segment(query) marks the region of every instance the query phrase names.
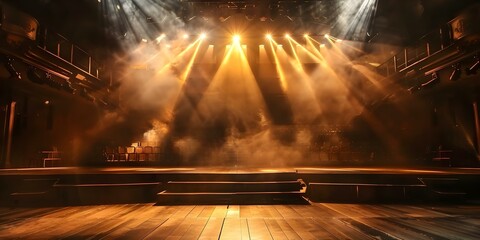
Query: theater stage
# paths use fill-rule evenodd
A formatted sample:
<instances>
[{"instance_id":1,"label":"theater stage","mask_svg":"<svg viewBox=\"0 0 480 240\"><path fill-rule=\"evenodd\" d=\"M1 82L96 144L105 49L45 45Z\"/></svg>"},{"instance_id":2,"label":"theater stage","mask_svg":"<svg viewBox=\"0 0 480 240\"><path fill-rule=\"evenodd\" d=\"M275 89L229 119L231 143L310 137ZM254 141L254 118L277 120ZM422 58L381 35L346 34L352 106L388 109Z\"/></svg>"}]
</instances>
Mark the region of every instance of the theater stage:
<instances>
[{"instance_id":1,"label":"theater stage","mask_svg":"<svg viewBox=\"0 0 480 240\"><path fill-rule=\"evenodd\" d=\"M374 203L415 203L474 201L480 198L480 169L466 168L343 168L324 167L274 168L219 167L135 168L123 167L97 168L65 167L61 168L0 169L1 204L11 206L60 206L155 202L160 205L185 204L279 204L306 203L305 199L315 202Z\"/></svg>"},{"instance_id":2,"label":"theater stage","mask_svg":"<svg viewBox=\"0 0 480 240\"><path fill-rule=\"evenodd\" d=\"M0 238L43 239L208 239L479 239L480 215L479 195L480 169L431 168L425 169L387 168L228 168L223 167L193 168L94 168L65 167L63 168L11 169L0 170L0 183L2 187L2 205L0 209Z\"/></svg>"}]
</instances>

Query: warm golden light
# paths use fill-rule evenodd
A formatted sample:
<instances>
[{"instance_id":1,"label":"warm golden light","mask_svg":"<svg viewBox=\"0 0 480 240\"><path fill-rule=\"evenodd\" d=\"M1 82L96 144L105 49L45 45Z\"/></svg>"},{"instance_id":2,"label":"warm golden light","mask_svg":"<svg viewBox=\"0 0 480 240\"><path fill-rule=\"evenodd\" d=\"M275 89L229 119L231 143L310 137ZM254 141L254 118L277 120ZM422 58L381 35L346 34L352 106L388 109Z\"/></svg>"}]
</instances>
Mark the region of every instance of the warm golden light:
<instances>
[{"instance_id":1,"label":"warm golden light","mask_svg":"<svg viewBox=\"0 0 480 240\"><path fill-rule=\"evenodd\" d=\"M233 42L235 43L239 43L240 41L240 36L238 35L234 35L233 38Z\"/></svg>"},{"instance_id":2,"label":"warm golden light","mask_svg":"<svg viewBox=\"0 0 480 240\"><path fill-rule=\"evenodd\" d=\"M287 38L291 38L289 34L285 34L286 39Z\"/></svg>"},{"instance_id":3,"label":"warm golden light","mask_svg":"<svg viewBox=\"0 0 480 240\"><path fill-rule=\"evenodd\" d=\"M275 44L278 48L280 46L273 40L270 41L270 47L272 52L273 58L274 56L275 64L276 68L279 75L280 83L280 85L283 91L285 92L287 89L286 77L282 67L280 63L280 61L277 55L276 50L274 47Z\"/></svg>"},{"instance_id":4,"label":"warm golden light","mask_svg":"<svg viewBox=\"0 0 480 240\"><path fill-rule=\"evenodd\" d=\"M270 34L266 34L266 38L269 40L273 39L272 38L272 35Z\"/></svg>"},{"instance_id":5,"label":"warm golden light","mask_svg":"<svg viewBox=\"0 0 480 240\"><path fill-rule=\"evenodd\" d=\"M184 34L183 37L184 39L188 39L189 37L189 35L188 34Z\"/></svg>"},{"instance_id":6,"label":"warm golden light","mask_svg":"<svg viewBox=\"0 0 480 240\"><path fill-rule=\"evenodd\" d=\"M325 34L324 36L325 38L329 38L330 37L329 34Z\"/></svg>"},{"instance_id":7,"label":"warm golden light","mask_svg":"<svg viewBox=\"0 0 480 240\"><path fill-rule=\"evenodd\" d=\"M310 36L307 34L302 35L306 38L308 38Z\"/></svg>"},{"instance_id":8,"label":"warm golden light","mask_svg":"<svg viewBox=\"0 0 480 240\"><path fill-rule=\"evenodd\" d=\"M324 48L325 46L325 44L320 44L320 48Z\"/></svg>"},{"instance_id":9,"label":"warm golden light","mask_svg":"<svg viewBox=\"0 0 480 240\"><path fill-rule=\"evenodd\" d=\"M206 38L206 34L205 33L201 33L200 35L200 39L205 39Z\"/></svg>"},{"instance_id":10,"label":"warm golden light","mask_svg":"<svg viewBox=\"0 0 480 240\"><path fill-rule=\"evenodd\" d=\"M341 43L343 41L340 39L336 39L337 44L338 43Z\"/></svg>"},{"instance_id":11,"label":"warm golden light","mask_svg":"<svg viewBox=\"0 0 480 240\"><path fill-rule=\"evenodd\" d=\"M180 77L183 83L184 82L186 81L191 71L192 67L194 63L199 50L200 49L201 41L198 40L194 43L197 43L195 50L187 64L183 73Z\"/></svg>"}]
</instances>

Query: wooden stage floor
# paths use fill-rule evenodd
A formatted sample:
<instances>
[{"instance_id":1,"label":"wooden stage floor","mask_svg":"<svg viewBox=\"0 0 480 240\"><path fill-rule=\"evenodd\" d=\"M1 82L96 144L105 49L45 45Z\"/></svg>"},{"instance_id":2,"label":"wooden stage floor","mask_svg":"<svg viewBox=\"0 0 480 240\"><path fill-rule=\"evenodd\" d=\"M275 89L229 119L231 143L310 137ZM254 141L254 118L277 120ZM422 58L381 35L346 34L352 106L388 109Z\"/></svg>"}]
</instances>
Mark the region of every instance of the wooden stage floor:
<instances>
[{"instance_id":1,"label":"wooden stage floor","mask_svg":"<svg viewBox=\"0 0 480 240\"><path fill-rule=\"evenodd\" d=\"M210 206L199 205L187 206L156 206L150 204L102 205L92 206L80 206L49 208L0 208L0 239L416 239L480 239L480 206L464 205L373 205L314 203L310 205L232 205Z\"/></svg>"}]
</instances>

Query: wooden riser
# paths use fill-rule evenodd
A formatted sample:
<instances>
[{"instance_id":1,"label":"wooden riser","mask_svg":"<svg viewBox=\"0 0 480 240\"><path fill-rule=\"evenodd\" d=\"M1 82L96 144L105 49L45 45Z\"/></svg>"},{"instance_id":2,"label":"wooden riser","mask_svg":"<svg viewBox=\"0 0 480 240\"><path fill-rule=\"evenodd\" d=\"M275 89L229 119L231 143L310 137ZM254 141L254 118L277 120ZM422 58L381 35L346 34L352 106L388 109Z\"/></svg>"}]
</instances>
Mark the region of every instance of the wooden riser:
<instances>
[{"instance_id":1,"label":"wooden riser","mask_svg":"<svg viewBox=\"0 0 480 240\"><path fill-rule=\"evenodd\" d=\"M274 172L272 173L187 173L165 174L162 176L166 181L187 181L220 182L261 182L284 181L295 181L299 178L296 172Z\"/></svg>"},{"instance_id":2,"label":"wooden riser","mask_svg":"<svg viewBox=\"0 0 480 240\"><path fill-rule=\"evenodd\" d=\"M428 193L426 186L418 185L393 185L371 184L359 184L351 183L353 184L337 183L309 183L307 190L307 195L310 200L316 202L344 202L357 203L361 202L365 203L384 202L417 202L426 200Z\"/></svg>"},{"instance_id":3,"label":"wooden riser","mask_svg":"<svg viewBox=\"0 0 480 240\"><path fill-rule=\"evenodd\" d=\"M157 205L189 205L193 204L212 205L227 205L232 204L236 205L255 204L308 204L308 201L304 200L302 192L255 192L233 193L171 193L163 192L158 194L157 199Z\"/></svg>"},{"instance_id":4,"label":"wooden riser","mask_svg":"<svg viewBox=\"0 0 480 240\"><path fill-rule=\"evenodd\" d=\"M137 184L99 184L77 185L57 185L55 188L58 197L64 205L78 205L101 204L132 203L155 202L155 196L161 189L161 185L158 183L139 183Z\"/></svg>"},{"instance_id":5,"label":"wooden riser","mask_svg":"<svg viewBox=\"0 0 480 240\"><path fill-rule=\"evenodd\" d=\"M268 182L178 182L172 181L167 183L167 192L176 193L205 192L262 192L281 192L296 191L300 191L302 187L299 181L294 181Z\"/></svg>"}]
</instances>

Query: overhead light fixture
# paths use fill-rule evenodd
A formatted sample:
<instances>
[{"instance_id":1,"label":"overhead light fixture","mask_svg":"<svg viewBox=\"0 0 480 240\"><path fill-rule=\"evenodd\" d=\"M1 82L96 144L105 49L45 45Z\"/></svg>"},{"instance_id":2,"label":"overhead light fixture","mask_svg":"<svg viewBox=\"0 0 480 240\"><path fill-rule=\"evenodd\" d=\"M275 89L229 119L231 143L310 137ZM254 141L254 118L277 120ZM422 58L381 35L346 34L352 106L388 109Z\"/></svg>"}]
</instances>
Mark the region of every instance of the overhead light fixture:
<instances>
[{"instance_id":1,"label":"overhead light fixture","mask_svg":"<svg viewBox=\"0 0 480 240\"><path fill-rule=\"evenodd\" d=\"M269 40L273 39L272 38L272 35L270 34L266 34L266 38Z\"/></svg>"},{"instance_id":2,"label":"overhead light fixture","mask_svg":"<svg viewBox=\"0 0 480 240\"><path fill-rule=\"evenodd\" d=\"M304 34L303 36L306 38L310 37L309 36L309 34Z\"/></svg>"},{"instance_id":3,"label":"overhead light fixture","mask_svg":"<svg viewBox=\"0 0 480 240\"><path fill-rule=\"evenodd\" d=\"M285 34L285 38L290 38L290 36L287 32L287 34Z\"/></svg>"}]
</instances>

